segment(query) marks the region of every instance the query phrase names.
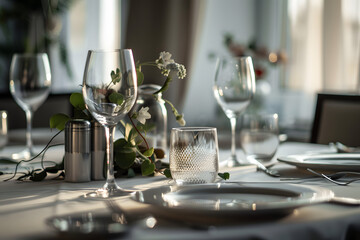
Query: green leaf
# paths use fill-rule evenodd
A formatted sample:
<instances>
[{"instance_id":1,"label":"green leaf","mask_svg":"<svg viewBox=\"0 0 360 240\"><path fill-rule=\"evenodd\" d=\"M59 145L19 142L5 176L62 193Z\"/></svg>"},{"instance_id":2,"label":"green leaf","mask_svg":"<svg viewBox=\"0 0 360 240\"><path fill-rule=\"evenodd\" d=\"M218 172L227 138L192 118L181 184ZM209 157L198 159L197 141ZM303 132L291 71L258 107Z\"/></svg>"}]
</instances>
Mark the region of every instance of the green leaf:
<instances>
[{"instance_id":1,"label":"green leaf","mask_svg":"<svg viewBox=\"0 0 360 240\"><path fill-rule=\"evenodd\" d=\"M134 176L136 175L134 170L131 168L128 169L128 175L127 173L128 178L136 177Z\"/></svg>"},{"instance_id":2,"label":"green leaf","mask_svg":"<svg viewBox=\"0 0 360 240\"><path fill-rule=\"evenodd\" d=\"M155 164L153 163L149 160L145 160L141 165L141 171L143 176L147 176L153 174L155 169Z\"/></svg>"},{"instance_id":3,"label":"green leaf","mask_svg":"<svg viewBox=\"0 0 360 240\"><path fill-rule=\"evenodd\" d=\"M155 155L153 154L148 158L153 162L151 163L155 163L156 159L155 160ZM156 166L155 167L156 169Z\"/></svg>"},{"instance_id":4,"label":"green leaf","mask_svg":"<svg viewBox=\"0 0 360 240\"><path fill-rule=\"evenodd\" d=\"M130 144L134 146L136 144L135 140L138 135L137 131L136 131L130 123L126 123L125 128L125 132L124 136L127 142L132 143Z\"/></svg>"},{"instance_id":5,"label":"green leaf","mask_svg":"<svg viewBox=\"0 0 360 240\"><path fill-rule=\"evenodd\" d=\"M118 67L116 70L116 74L115 71L111 71L111 74L112 82L114 85L119 82L121 81L120 69Z\"/></svg>"},{"instance_id":6,"label":"green leaf","mask_svg":"<svg viewBox=\"0 0 360 240\"><path fill-rule=\"evenodd\" d=\"M117 165L118 166L123 169L127 169L132 166L136 158L136 153L133 148L127 147L124 147L120 148L116 148L116 150L114 152L114 159Z\"/></svg>"},{"instance_id":7,"label":"green leaf","mask_svg":"<svg viewBox=\"0 0 360 240\"><path fill-rule=\"evenodd\" d=\"M114 151L120 151L121 153L122 149L127 148L134 148L135 146L130 143L125 139L123 138L121 138L117 140L114 143Z\"/></svg>"},{"instance_id":8,"label":"green leaf","mask_svg":"<svg viewBox=\"0 0 360 240\"><path fill-rule=\"evenodd\" d=\"M230 174L227 172L223 172L225 173L218 173L218 176L222 178L224 180L226 180L230 178Z\"/></svg>"},{"instance_id":9,"label":"green leaf","mask_svg":"<svg viewBox=\"0 0 360 240\"><path fill-rule=\"evenodd\" d=\"M112 103L116 103L114 104L120 105L122 104L124 100L124 96L122 94L115 92L111 93L109 96L109 101Z\"/></svg>"},{"instance_id":10,"label":"green leaf","mask_svg":"<svg viewBox=\"0 0 360 240\"><path fill-rule=\"evenodd\" d=\"M131 124L127 123L125 125L125 134L124 135L125 139L127 139L128 141L130 133L133 127Z\"/></svg>"},{"instance_id":11,"label":"green leaf","mask_svg":"<svg viewBox=\"0 0 360 240\"><path fill-rule=\"evenodd\" d=\"M116 152L116 149L125 147L129 147L128 142L123 138L119 138L121 139L117 139L114 143L114 149Z\"/></svg>"},{"instance_id":12,"label":"green leaf","mask_svg":"<svg viewBox=\"0 0 360 240\"><path fill-rule=\"evenodd\" d=\"M138 146L143 142L145 141L141 138L140 138L135 141L135 145Z\"/></svg>"},{"instance_id":13,"label":"green leaf","mask_svg":"<svg viewBox=\"0 0 360 240\"><path fill-rule=\"evenodd\" d=\"M30 180L35 181L41 181L46 178L47 174L45 170L42 171L38 173L34 172L32 176L31 175Z\"/></svg>"},{"instance_id":14,"label":"green leaf","mask_svg":"<svg viewBox=\"0 0 360 240\"><path fill-rule=\"evenodd\" d=\"M72 93L70 97L70 102L73 106L73 107L77 109L82 110L86 109L85 103L83 97L84 96L80 93Z\"/></svg>"},{"instance_id":15,"label":"green leaf","mask_svg":"<svg viewBox=\"0 0 360 240\"><path fill-rule=\"evenodd\" d=\"M82 119L91 121L93 119L91 115L86 109L84 110L82 110L75 108L73 112L75 120L76 119Z\"/></svg>"},{"instance_id":16,"label":"green leaf","mask_svg":"<svg viewBox=\"0 0 360 240\"><path fill-rule=\"evenodd\" d=\"M142 84L144 80L144 75L140 70L139 68L136 69L137 79L137 84L138 86L142 85Z\"/></svg>"},{"instance_id":17,"label":"green leaf","mask_svg":"<svg viewBox=\"0 0 360 240\"><path fill-rule=\"evenodd\" d=\"M169 170L168 168L164 170L164 175L168 178L172 179L172 177L170 169Z\"/></svg>"},{"instance_id":18,"label":"green leaf","mask_svg":"<svg viewBox=\"0 0 360 240\"><path fill-rule=\"evenodd\" d=\"M139 131L142 132L146 133L154 129L155 129L156 126L155 123L146 122L146 124L144 124L138 123L137 126L136 126Z\"/></svg>"},{"instance_id":19,"label":"green leaf","mask_svg":"<svg viewBox=\"0 0 360 240\"><path fill-rule=\"evenodd\" d=\"M152 147L148 149L142 154L147 157L151 157L152 156L154 152L154 148Z\"/></svg>"},{"instance_id":20,"label":"green leaf","mask_svg":"<svg viewBox=\"0 0 360 240\"><path fill-rule=\"evenodd\" d=\"M130 132L128 141L134 146L136 145L136 138L138 135L138 134L135 128L132 128L132 130Z\"/></svg>"},{"instance_id":21,"label":"green leaf","mask_svg":"<svg viewBox=\"0 0 360 240\"><path fill-rule=\"evenodd\" d=\"M65 114L61 113L53 115L50 119L50 128L56 128L61 131L62 130L65 128L65 124L70 120L70 117Z\"/></svg>"}]
</instances>

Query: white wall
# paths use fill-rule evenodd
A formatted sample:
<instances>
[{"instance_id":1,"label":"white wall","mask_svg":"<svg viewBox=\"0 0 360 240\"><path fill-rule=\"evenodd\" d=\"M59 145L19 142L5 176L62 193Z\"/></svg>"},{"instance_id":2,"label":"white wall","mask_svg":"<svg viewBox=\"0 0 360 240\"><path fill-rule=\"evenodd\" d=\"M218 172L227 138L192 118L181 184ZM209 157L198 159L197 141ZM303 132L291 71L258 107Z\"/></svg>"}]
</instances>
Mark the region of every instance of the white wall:
<instances>
[{"instance_id":1,"label":"white wall","mask_svg":"<svg viewBox=\"0 0 360 240\"><path fill-rule=\"evenodd\" d=\"M240 42L246 44L254 37L255 31L255 23L254 19L255 7L255 1L249 0L229 0L225 1L219 0L207 0L205 5L206 9L204 19L202 33L197 46L195 57L194 66L192 66L192 71L188 77L190 82L185 104L184 109L185 118L188 126L212 125L216 124L215 118L217 118L215 111L217 104L212 91L212 85L214 80L215 66L215 61L208 58L211 52L221 55L229 54L223 44L224 34L229 33L233 34L235 39Z\"/></svg>"},{"instance_id":2,"label":"white wall","mask_svg":"<svg viewBox=\"0 0 360 240\"><path fill-rule=\"evenodd\" d=\"M120 24L121 11L119 11L120 7L120 2L116 0L99 1L97 0L78 0L73 2L72 6L67 14L63 18L64 25L63 30L64 31L62 36L67 44L68 50L68 57L72 68L73 78L70 80L65 68L60 62L58 46L53 46L51 53L52 72L53 76L52 89L53 92L67 92L80 91L83 78L83 74L87 55L89 49L111 49L120 48L120 33L121 29Z\"/></svg>"}]
</instances>

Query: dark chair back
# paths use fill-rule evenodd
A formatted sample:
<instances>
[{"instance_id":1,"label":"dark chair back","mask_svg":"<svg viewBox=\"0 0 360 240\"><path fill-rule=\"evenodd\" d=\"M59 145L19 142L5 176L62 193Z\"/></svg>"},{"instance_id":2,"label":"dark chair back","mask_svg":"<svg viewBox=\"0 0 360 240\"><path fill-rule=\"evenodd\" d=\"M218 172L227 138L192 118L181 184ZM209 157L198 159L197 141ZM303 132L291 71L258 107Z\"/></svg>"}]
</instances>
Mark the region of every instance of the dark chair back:
<instances>
[{"instance_id":1,"label":"dark chair back","mask_svg":"<svg viewBox=\"0 0 360 240\"><path fill-rule=\"evenodd\" d=\"M331 142L340 142L349 146L360 146L360 95L350 94L335 94L319 93L317 97L317 102L314 120L311 135L311 142L314 143L327 144Z\"/></svg>"},{"instance_id":2,"label":"dark chair back","mask_svg":"<svg viewBox=\"0 0 360 240\"><path fill-rule=\"evenodd\" d=\"M50 117L54 114L59 113L63 113L72 116L73 109L71 105L69 99L71 94L50 94L47 99L34 114L33 119L33 128L49 128L49 123ZM10 93L8 94L2 94L0 97L0 110L6 110L8 113L8 128L13 129L26 128L26 121L25 112L17 104L13 98Z\"/></svg>"}]
</instances>

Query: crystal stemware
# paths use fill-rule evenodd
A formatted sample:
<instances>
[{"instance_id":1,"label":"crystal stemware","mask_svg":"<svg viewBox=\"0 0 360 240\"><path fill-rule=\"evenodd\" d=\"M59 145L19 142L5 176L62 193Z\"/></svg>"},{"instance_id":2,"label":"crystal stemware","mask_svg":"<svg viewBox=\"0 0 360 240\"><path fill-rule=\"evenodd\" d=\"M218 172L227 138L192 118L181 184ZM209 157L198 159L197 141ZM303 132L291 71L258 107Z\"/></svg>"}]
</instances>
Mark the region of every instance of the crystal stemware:
<instances>
[{"instance_id":1,"label":"crystal stemware","mask_svg":"<svg viewBox=\"0 0 360 240\"><path fill-rule=\"evenodd\" d=\"M239 160L236 155L235 131L237 118L240 116L250 103L255 93L255 77L253 65L251 57L247 56L248 57L239 57L219 58L217 63L213 90L216 100L230 120L231 126L231 132L232 136L231 141L231 155L229 159L227 159L227 166L232 167L247 164L247 160Z\"/></svg>"},{"instance_id":2,"label":"crystal stemware","mask_svg":"<svg viewBox=\"0 0 360 240\"><path fill-rule=\"evenodd\" d=\"M113 155L113 140L115 127L124 116L130 111L136 100L137 94L137 76L133 57L132 50L128 49L119 49L110 51L100 50L91 50L88 52L83 79L83 86L82 90L86 106L88 110L92 115L105 129L106 143L107 167L106 182L104 186L94 192L87 194L90 197L95 197L106 198L126 195L131 192L121 188L116 184L114 176Z\"/></svg>"},{"instance_id":3,"label":"crystal stemware","mask_svg":"<svg viewBox=\"0 0 360 240\"><path fill-rule=\"evenodd\" d=\"M51 72L48 57L46 53L40 53L36 54L14 54L12 58L10 73L10 91L17 104L25 111L27 124L26 135L26 149L19 153L12 154L12 159L23 159L27 160L36 155L33 149L33 144L31 135L32 125L32 118L34 113L44 102L49 95L51 84Z\"/></svg>"}]
</instances>

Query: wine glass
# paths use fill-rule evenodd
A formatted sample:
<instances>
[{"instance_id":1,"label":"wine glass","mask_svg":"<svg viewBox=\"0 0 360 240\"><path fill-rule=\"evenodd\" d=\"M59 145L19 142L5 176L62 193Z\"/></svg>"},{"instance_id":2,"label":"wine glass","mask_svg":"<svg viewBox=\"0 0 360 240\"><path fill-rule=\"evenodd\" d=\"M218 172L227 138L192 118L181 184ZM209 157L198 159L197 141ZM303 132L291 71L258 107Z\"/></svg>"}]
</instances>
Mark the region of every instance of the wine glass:
<instances>
[{"instance_id":1,"label":"wine glass","mask_svg":"<svg viewBox=\"0 0 360 240\"><path fill-rule=\"evenodd\" d=\"M216 100L230 120L231 126L231 132L232 136L231 141L231 155L227 162L227 166L232 167L247 164L247 160L239 160L236 155L235 133L237 117L239 117L250 103L255 93L255 77L253 65L251 57L247 56L248 57L231 57L218 59L216 67L215 80L213 90Z\"/></svg>"},{"instance_id":2,"label":"wine glass","mask_svg":"<svg viewBox=\"0 0 360 240\"><path fill-rule=\"evenodd\" d=\"M106 198L126 195L131 193L121 188L116 184L114 176L113 155L113 140L115 127L124 116L130 111L136 100L137 94L137 76L133 57L132 50L128 49L107 50L90 50L88 53L84 73L82 90L85 103L88 110L92 115L105 129L106 143L107 167L106 182L104 186L94 192L88 194L85 196L93 197Z\"/></svg>"},{"instance_id":3,"label":"wine glass","mask_svg":"<svg viewBox=\"0 0 360 240\"><path fill-rule=\"evenodd\" d=\"M26 135L26 149L19 153L12 154L12 159L23 159L27 160L36 155L34 152L31 134L32 126L32 118L34 113L44 102L49 95L51 84L51 71L48 57L46 53L40 53L36 54L14 54L12 58L10 73L10 91L14 99L21 108L25 111L27 124Z\"/></svg>"}]
</instances>

